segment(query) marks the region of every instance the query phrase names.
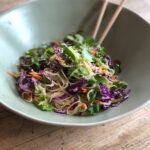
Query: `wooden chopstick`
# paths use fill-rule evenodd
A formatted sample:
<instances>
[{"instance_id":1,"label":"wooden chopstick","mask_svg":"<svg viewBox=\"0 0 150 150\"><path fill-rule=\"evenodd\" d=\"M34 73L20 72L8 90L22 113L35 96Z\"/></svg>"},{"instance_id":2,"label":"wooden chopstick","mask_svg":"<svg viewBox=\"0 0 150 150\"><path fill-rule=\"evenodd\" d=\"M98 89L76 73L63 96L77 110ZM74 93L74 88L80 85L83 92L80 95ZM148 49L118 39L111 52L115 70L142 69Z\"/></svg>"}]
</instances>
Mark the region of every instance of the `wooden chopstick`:
<instances>
[{"instance_id":1,"label":"wooden chopstick","mask_svg":"<svg viewBox=\"0 0 150 150\"><path fill-rule=\"evenodd\" d=\"M99 43L102 44L105 38L113 25L120 13L123 8L124 4L125 4L126 0L121 0L121 2L113 15L105 29L101 36L99 40Z\"/></svg>"},{"instance_id":2,"label":"wooden chopstick","mask_svg":"<svg viewBox=\"0 0 150 150\"><path fill-rule=\"evenodd\" d=\"M95 40L96 37L98 32L98 30L100 27L104 14L108 4L108 0L103 0L103 3L101 7L100 6L100 10L99 14L95 28L92 36Z\"/></svg>"}]
</instances>

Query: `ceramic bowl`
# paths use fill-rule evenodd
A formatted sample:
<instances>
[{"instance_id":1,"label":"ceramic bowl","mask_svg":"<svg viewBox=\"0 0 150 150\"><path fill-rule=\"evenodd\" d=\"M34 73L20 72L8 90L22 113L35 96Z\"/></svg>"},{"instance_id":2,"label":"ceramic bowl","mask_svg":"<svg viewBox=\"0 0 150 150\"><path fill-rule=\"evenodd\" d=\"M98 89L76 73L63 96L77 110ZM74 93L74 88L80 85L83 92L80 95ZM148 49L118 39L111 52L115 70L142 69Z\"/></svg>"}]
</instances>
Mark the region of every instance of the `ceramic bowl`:
<instances>
[{"instance_id":1,"label":"ceramic bowl","mask_svg":"<svg viewBox=\"0 0 150 150\"><path fill-rule=\"evenodd\" d=\"M94 116L84 117L78 117L58 114L51 112L45 112L41 111L32 105L22 100L16 91L14 80L6 73L9 71L16 71L16 65L20 56L27 50L42 43L49 42L53 40L63 38L66 34L82 30L85 35L90 35L94 27L100 5L99 0L44 0L40 1L36 1L16 8L8 11L0 15L0 102L5 106L11 110L27 118L43 123L56 125L75 126L87 126L105 123L123 116L147 103L150 98L150 25L136 14L124 8L103 44L109 54L115 59L121 60L122 64L122 73L120 78L128 82L132 91L129 99L118 106L107 110ZM117 6L109 3L99 34L100 35Z\"/></svg>"}]
</instances>

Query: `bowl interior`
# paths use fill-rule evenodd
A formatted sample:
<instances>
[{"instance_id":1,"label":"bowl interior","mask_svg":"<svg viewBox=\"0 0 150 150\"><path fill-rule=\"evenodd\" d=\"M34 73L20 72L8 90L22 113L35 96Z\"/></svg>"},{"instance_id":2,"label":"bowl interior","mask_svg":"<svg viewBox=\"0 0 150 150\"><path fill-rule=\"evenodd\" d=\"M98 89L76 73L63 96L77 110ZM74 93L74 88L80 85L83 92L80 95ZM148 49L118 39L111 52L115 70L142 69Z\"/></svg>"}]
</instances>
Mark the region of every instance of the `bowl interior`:
<instances>
[{"instance_id":1,"label":"bowl interior","mask_svg":"<svg viewBox=\"0 0 150 150\"><path fill-rule=\"evenodd\" d=\"M98 13L99 5L99 0L71 0L73 1L65 0L43 0L41 1L37 1L10 11L0 16L0 69L1 67L0 76L0 99L1 103L18 113L24 116L41 122L60 125L72 125L83 126L106 122L124 114L142 105L148 101L150 97L149 87L150 88L150 46L150 25L133 13L125 9L122 12L106 39L103 45L107 50L108 53L115 59L121 60L123 72L120 78L128 82L132 90L131 97L116 108L112 108L102 113L89 117L76 117L40 111L32 105L25 102L18 96L13 79L7 75L8 71L16 70L15 66L18 61L18 58L28 49L50 41L63 38L66 34L78 31L79 30L83 30L85 35L91 35ZM99 36L115 9L117 5L109 4L106 14L104 18L101 30L99 32Z\"/></svg>"}]
</instances>

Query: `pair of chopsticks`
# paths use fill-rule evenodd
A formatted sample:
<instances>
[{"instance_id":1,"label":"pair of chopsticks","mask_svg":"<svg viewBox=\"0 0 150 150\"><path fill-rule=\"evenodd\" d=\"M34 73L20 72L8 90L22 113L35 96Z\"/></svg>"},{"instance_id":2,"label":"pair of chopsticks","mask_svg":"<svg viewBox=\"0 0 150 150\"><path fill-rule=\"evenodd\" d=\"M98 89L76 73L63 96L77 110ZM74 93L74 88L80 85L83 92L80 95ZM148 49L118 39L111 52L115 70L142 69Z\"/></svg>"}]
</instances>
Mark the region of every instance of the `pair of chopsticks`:
<instances>
[{"instance_id":1,"label":"pair of chopsticks","mask_svg":"<svg viewBox=\"0 0 150 150\"><path fill-rule=\"evenodd\" d=\"M108 33L116 20L120 13L123 8L124 4L125 4L126 0L121 0L121 1L117 8L112 17L108 23L108 24L104 30L101 36L100 37L98 42L101 44L102 44ZM93 35L94 40L96 37L99 29L104 15L108 4L108 0L103 0L103 3L101 8L100 9L99 15L97 20L95 28L92 37Z\"/></svg>"}]
</instances>

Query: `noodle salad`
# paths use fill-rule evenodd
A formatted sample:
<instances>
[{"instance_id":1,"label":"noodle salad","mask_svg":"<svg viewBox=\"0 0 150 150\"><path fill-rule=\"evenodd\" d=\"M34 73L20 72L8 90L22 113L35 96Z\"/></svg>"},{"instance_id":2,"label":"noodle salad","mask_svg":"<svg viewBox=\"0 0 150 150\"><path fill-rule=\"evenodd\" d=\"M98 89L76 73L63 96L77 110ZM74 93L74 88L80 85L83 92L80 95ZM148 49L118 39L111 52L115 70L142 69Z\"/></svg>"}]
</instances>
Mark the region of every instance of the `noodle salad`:
<instances>
[{"instance_id":1,"label":"noodle salad","mask_svg":"<svg viewBox=\"0 0 150 150\"><path fill-rule=\"evenodd\" d=\"M119 61L113 61L108 54L105 53L105 49L98 44L91 38L85 38L79 34L69 34L61 41L54 42L43 44L39 47L28 50L24 55L20 57L19 63L17 66L19 71L10 73L15 79L16 83L16 87L18 91L22 98L28 102L33 103L35 106L44 111L53 111L57 113L63 114L83 116L86 115L92 115L107 109L113 106L115 106L129 98L130 90L127 83L118 79L118 75L121 71L120 65L121 65Z\"/></svg>"}]
</instances>

